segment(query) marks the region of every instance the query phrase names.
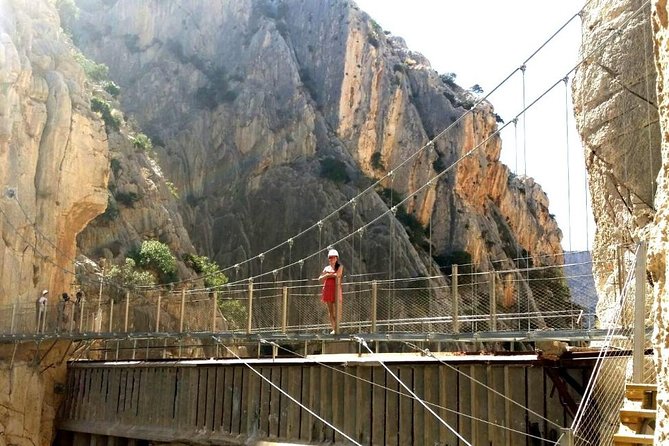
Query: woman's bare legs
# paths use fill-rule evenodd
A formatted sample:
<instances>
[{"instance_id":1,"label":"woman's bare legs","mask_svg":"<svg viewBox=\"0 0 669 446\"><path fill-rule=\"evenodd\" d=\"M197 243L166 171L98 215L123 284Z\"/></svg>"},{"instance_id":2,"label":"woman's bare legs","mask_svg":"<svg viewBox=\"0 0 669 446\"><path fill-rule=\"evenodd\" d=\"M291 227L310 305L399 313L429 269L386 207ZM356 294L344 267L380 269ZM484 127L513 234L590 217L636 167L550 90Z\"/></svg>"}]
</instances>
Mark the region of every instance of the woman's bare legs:
<instances>
[{"instance_id":1,"label":"woman's bare legs","mask_svg":"<svg viewBox=\"0 0 669 446\"><path fill-rule=\"evenodd\" d=\"M333 331L335 330L336 322L336 317L335 313L334 302L326 302L327 307L328 309L329 317L331 325Z\"/></svg>"}]
</instances>

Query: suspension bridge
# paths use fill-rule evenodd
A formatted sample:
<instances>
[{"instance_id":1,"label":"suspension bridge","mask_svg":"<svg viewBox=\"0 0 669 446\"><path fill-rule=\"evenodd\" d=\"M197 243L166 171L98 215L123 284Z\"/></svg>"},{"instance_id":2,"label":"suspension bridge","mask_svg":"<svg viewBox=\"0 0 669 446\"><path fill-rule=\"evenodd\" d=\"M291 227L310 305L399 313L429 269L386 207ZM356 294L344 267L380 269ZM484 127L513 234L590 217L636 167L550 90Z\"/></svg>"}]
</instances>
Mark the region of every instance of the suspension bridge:
<instances>
[{"instance_id":1,"label":"suspension bridge","mask_svg":"<svg viewBox=\"0 0 669 446\"><path fill-rule=\"evenodd\" d=\"M599 320L594 313L593 261L571 263L562 257L509 259L514 268L497 265L483 272L474 264L453 264L447 272L410 278L394 277L391 258L387 274L344 277L334 333L330 333L326 311L319 301L320 285L310 278L279 280L279 272L300 267L322 254L322 246L308 256L265 272L262 259L272 252L287 247L308 232L319 231L319 242L324 221L336 219L341 211L394 175L458 123L460 118L367 189L303 231L273 247L221 271L239 271L252 262L260 262L260 272L214 288L198 288L187 280L169 287L128 287L95 275L89 283L99 283L99 291L77 302L51 303L43 310L25 299L0 307L0 341L16 350L27 343L36 345L36 363L55 345L64 345L71 360L59 415L57 444L144 444L183 441L211 444L244 444L248 442L304 442L352 444L565 444L652 444L652 436L641 434L626 443L625 432L616 434L621 424L642 424L638 419L647 405L621 418L620 408L633 391L626 393L624 383L639 386L655 382L645 317L645 251L606 262L621 265L615 308ZM573 68L533 101L525 101L517 116L412 192L422 192L507 127L516 126L528 110L558 85L566 85ZM328 247L352 241L381 218L394 216L407 197ZM546 42L499 85L520 73L524 83L527 64ZM8 214L0 208L7 225L15 227ZM475 103L473 110L500 86ZM648 7L645 2L634 15Z\"/></svg>"}]
</instances>

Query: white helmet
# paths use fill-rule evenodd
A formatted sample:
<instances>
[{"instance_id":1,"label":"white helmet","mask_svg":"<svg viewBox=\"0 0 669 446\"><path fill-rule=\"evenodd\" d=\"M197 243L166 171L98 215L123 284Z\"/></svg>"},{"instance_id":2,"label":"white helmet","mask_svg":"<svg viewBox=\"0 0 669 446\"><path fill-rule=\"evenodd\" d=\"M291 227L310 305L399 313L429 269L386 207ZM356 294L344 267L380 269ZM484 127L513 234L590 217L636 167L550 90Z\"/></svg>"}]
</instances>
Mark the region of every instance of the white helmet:
<instances>
[{"instance_id":1,"label":"white helmet","mask_svg":"<svg viewBox=\"0 0 669 446\"><path fill-rule=\"evenodd\" d=\"M334 249L330 249L328 252L328 257L339 257L338 251Z\"/></svg>"}]
</instances>

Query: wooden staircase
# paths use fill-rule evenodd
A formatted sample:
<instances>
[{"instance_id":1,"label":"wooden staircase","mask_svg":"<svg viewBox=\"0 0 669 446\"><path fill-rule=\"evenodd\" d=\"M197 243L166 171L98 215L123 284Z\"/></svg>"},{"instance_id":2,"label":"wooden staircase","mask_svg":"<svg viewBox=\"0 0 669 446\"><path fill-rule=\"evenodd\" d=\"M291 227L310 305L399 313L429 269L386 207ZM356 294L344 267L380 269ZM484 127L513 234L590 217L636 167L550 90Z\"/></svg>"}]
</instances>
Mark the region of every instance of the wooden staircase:
<instances>
[{"instance_id":1,"label":"wooden staircase","mask_svg":"<svg viewBox=\"0 0 669 446\"><path fill-rule=\"evenodd\" d=\"M613 436L614 446L653 445L656 411L656 404L657 386L654 384L632 384L628 383L626 386L626 400L623 407L620 411L621 426L618 432Z\"/></svg>"}]
</instances>

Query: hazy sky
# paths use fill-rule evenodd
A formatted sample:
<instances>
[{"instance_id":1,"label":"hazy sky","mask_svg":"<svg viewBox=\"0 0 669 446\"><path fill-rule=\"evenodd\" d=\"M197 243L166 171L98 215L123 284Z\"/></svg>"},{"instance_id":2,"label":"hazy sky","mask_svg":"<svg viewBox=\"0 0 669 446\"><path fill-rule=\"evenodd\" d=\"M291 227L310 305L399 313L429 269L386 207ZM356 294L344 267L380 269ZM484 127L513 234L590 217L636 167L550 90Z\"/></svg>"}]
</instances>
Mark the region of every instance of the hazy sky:
<instances>
[{"instance_id":1,"label":"hazy sky","mask_svg":"<svg viewBox=\"0 0 669 446\"><path fill-rule=\"evenodd\" d=\"M424 54L439 73L455 72L457 83L466 89L477 83L488 93L519 66L582 7L584 0L511 0L507 1L491 0L356 0L357 4L386 30L405 39L409 48ZM502 161L518 174L531 176L542 186L550 201L550 212L555 214L564 235L562 245L565 250L583 250L590 246L594 233L594 224L587 204L583 152L573 119L571 101L571 80L566 88L563 81L527 113L525 124L520 119L516 130L512 124L500 133L503 140ZM564 77L577 62L581 35L580 20L577 16L545 48L526 64L525 79L526 105L530 103L552 85ZM499 116L509 121L523 109L522 76L520 72L489 98Z\"/></svg>"}]
</instances>

